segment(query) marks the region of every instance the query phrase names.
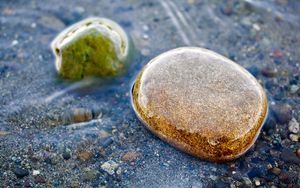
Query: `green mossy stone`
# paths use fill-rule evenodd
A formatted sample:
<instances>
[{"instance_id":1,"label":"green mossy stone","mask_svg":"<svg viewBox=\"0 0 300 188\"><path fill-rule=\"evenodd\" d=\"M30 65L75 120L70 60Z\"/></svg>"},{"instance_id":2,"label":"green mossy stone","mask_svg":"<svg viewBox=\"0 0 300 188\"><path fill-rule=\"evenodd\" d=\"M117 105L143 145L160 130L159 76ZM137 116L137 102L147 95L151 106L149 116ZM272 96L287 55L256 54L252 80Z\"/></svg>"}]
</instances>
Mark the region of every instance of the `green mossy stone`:
<instances>
[{"instance_id":1,"label":"green mossy stone","mask_svg":"<svg viewBox=\"0 0 300 188\"><path fill-rule=\"evenodd\" d=\"M124 72L128 59L129 44L127 36L121 27L113 21L103 18L89 18L74 25L67 29L57 36L57 38L53 41L52 46L53 51L56 57L56 67L60 76L65 79L79 80L89 76L112 77L119 75Z\"/></svg>"}]
</instances>

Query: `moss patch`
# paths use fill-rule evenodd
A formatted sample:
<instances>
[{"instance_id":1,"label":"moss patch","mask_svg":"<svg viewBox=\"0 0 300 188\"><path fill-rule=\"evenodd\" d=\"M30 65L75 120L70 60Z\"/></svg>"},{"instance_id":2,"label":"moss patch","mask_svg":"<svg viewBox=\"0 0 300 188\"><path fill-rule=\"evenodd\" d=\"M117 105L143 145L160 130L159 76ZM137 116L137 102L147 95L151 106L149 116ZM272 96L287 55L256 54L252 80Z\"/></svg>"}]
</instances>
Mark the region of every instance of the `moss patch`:
<instances>
[{"instance_id":1,"label":"moss patch","mask_svg":"<svg viewBox=\"0 0 300 188\"><path fill-rule=\"evenodd\" d=\"M123 71L124 67L124 63L120 61L117 57L116 51L112 42L108 37L104 36L96 29L92 29L80 34L72 41L63 46L59 53L61 53L62 60L61 64L61 68L59 73L63 78L68 79L81 79L88 76L95 76L110 77L115 76L119 74Z\"/></svg>"}]
</instances>

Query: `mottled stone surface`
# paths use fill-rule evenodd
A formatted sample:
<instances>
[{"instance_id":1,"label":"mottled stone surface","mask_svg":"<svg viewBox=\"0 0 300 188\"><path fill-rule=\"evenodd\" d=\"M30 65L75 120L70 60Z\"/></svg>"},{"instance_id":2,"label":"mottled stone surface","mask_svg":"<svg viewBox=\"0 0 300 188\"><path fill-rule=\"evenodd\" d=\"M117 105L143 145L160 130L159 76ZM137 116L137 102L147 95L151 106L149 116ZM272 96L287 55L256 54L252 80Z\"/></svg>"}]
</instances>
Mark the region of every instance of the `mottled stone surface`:
<instances>
[{"instance_id":1,"label":"mottled stone surface","mask_svg":"<svg viewBox=\"0 0 300 188\"><path fill-rule=\"evenodd\" d=\"M61 77L68 79L81 79L88 76L99 76L110 77L115 76L123 72L125 67L125 63L128 55L129 46L128 37L121 27L116 23L108 19L102 18L88 18L71 26L59 34L52 43L52 50L56 57L56 67Z\"/></svg>"},{"instance_id":2,"label":"mottled stone surface","mask_svg":"<svg viewBox=\"0 0 300 188\"><path fill-rule=\"evenodd\" d=\"M185 47L172 50L162 54L155 58L146 65L137 77L133 91L133 104L137 114L151 131L174 146L190 154L212 161L223 161L235 159L247 151L252 145L256 139L262 126L267 113L267 98L262 88L255 78L243 68L226 58L211 51L200 48Z\"/></svg>"}]
</instances>

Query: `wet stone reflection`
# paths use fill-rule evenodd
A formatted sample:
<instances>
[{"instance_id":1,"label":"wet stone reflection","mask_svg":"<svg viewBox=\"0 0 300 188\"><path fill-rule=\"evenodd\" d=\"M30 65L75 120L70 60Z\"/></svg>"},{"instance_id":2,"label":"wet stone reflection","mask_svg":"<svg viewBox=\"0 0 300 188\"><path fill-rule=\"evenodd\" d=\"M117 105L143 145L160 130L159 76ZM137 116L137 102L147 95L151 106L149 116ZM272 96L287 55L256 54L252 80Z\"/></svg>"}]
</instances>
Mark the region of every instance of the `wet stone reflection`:
<instances>
[{"instance_id":1,"label":"wet stone reflection","mask_svg":"<svg viewBox=\"0 0 300 188\"><path fill-rule=\"evenodd\" d=\"M262 126L267 113L267 98L262 88L255 78L242 67L226 58L211 51L200 48L185 47L172 50L162 54L150 61L137 76L132 93L133 106L138 116L146 126L149 129L159 137L174 146L186 152L201 158L213 161L225 161L235 159L247 151L252 145L256 139Z\"/></svg>"}]
</instances>

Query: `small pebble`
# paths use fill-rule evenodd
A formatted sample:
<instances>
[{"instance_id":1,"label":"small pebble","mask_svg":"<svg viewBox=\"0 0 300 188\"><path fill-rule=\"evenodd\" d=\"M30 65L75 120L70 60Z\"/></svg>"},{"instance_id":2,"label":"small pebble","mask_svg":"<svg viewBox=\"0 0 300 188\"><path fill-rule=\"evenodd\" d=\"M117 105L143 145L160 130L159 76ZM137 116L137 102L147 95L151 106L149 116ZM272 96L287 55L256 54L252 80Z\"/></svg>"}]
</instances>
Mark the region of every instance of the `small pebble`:
<instances>
[{"instance_id":1,"label":"small pebble","mask_svg":"<svg viewBox=\"0 0 300 188\"><path fill-rule=\"evenodd\" d=\"M297 134L298 133L300 129L299 124L295 118L291 118L293 119L289 122L289 130L292 134L293 133Z\"/></svg>"},{"instance_id":2,"label":"small pebble","mask_svg":"<svg viewBox=\"0 0 300 188\"><path fill-rule=\"evenodd\" d=\"M257 186L261 185L261 183L259 179L255 179L254 182L255 180L255 185Z\"/></svg>"},{"instance_id":3,"label":"small pebble","mask_svg":"<svg viewBox=\"0 0 300 188\"><path fill-rule=\"evenodd\" d=\"M101 142L102 147L105 148L112 144L113 142L113 141L112 137L109 137L105 139Z\"/></svg>"},{"instance_id":4,"label":"small pebble","mask_svg":"<svg viewBox=\"0 0 300 188\"><path fill-rule=\"evenodd\" d=\"M111 160L110 160L106 162L101 165L101 168L106 172L111 175L112 175L114 174L116 169L117 169L119 165L115 162Z\"/></svg>"},{"instance_id":5,"label":"small pebble","mask_svg":"<svg viewBox=\"0 0 300 188\"><path fill-rule=\"evenodd\" d=\"M243 177L244 182L247 187L251 187L252 185L252 184L251 180L247 177Z\"/></svg>"},{"instance_id":6,"label":"small pebble","mask_svg":"<svg viewBox=\"0 0 300 188\"><path fill-rule=\"evenodd\" d=\"M213 188L220 188L229 187L229 184L227 183L226 182L213 180L213 182L217 182L215 183L214 184Z\"/></svg>"},{"instance_id":7,"label":"small pebble","mask_svg":"<svg viewBox=\"0 0 300 188\"><path fill-rule=\"evenodd\" d=\"M3 136L9 135L10 133L11 132L4 131L0 131L0 137Z\"/></svg>"},{"instance_id":8,"label":"small pebble","mask_svg":"<svg viewBox=\"0 0 300 188\"><path fill-rule=\"evenodd\" d=\"M50 154L46 156L44 160L45 162L49 164L54 165L58 164L60 162L61 158L59 155L55 154Z\"/></svg>"},{"instance_id":9,"label":"small pebble","mask_svg":"<svg viewBox=\"0 0 300 188\"><path fill-rule=\"evenodd\" d=\"M79 188L80 184L77 180L73 181L72 181L70 185L71 188Z\"/></svg>"},{"instance_id":10,"label":"small pebble","mask_svg":"<svg viewBox=\"0 0 300 188\"><path fill-rule=\"evenodd\" d=\"M77 154L77 158L82 161L87 161L94 157L94 154L90 151L79 151Z\"/></svg>"},{"instance_id":11,"label":"small pebble","mask_svg":"<svg viewBox=\"0 0 300 188\"><path fill-rule=\"evenodd\" d=\"M32 28L36 28L36 23L34 21L31 25Z\"/></svg>"},{"instance_id":12,"label":"small pebble","mask_svg":"<svg viewBox=\"0 0 300 188\"><path fill-rule=\"evenodd\" d=\"M38 170L33 170L33 174L32 172L33 176L35 176L40 174L40 171Z\"/></svg>"},{"instance_id":13,"label":"small pebble","mask_svg":"<svg viewBox=\"0 0 300 188\"><path fill-rule=\"evenodd\" d=\"M298 142L299 140L299 138L300 136L296 134L290 134L289 136L290 140L294 142Z\"/></svg>"},{"instance_id":14,"label":"small pebble","mask_svg":"<svg viewBox=\"0 0 300 188\"><path fill-rule=\"evenodd\" d=\"M146 48L144 48L141 50L141 54L145 56L149 56L151 52L150 53L150 49Z\"/></svg>"},{"instance_id":15,"label":"small pebble","mask_svg":"<svg viewBox=\"0 0 300 188\"><path fill-rule=\"evenodd\" d=\"M13 40L11 45L14 46L18 45L19 41L18 43L18 40Z\"/></svg>"},{"instance_id":16,"label":"small pebble","mask_svg":"<svg viewBox=\"0 0 300 188\"><path fill-rule=\"evenodd\" d=\"M82 176L82 180L85 181L91 181L97 179L98 175L99 177L99 172L97 170L89 168L84 168L83 171Z\"/></svg>"},{"instance_id":17,"label":"small pebble","mask_svg":"<svg viewBox=\"0 0 300 188\"><path fill-rule=\"evenodd\" d=\"M128 152L122 156L122 161L129 162L135 161L137 158L141 156L141 153L132 151L130 152Z\"/></svg>"},{"instance_id":18,"label":"small pebble","mask_svg":"<svg viewBox=\"0 0 300 188\"><path fill-rule=\"evenodd\" d=\"M118 167L117 171L116 169L116 174L119 175L123 172L122 171L121 167Z\"/></svg>"},{"instance_id":19,"label":"small pebble","mask_svg":"<svg viewBox=\"0 0 300 188\"><path fill-rule=\"evenodd\" d=\"M278 176L281 172L281 169L279 168L275 167L271 169L271 172L276 175Z\"/></svg>"},{"instance_id":20,"label":"small pebble","mask_svg":"<svg viewBox=\"0 0 300 188\"><path fill-rule=\"evenodd\" d=\"M248 171L248 177L252 179L252 178L259 177L263 177L264 175L265 174L263 169L258 167L255 167L251 169L249 173Z\"/></svg>"},{"instance_id":21,"label":"small pebble","mask_svg":"<svg viewBox=\"0 0 300 188\"><path fill-rule=\"evenodd\" d=\"M290 92L294 94L295 92L296 94L299 89L299 86L295 85L291 85L290 88Z\"/></svg>"},{"instance_id":22,"label":"small pebble","mask_svg":"<svg viewBox=\"0 0 300 188\"><path fill-rule=\"evenodd\" d=\"M71 121L76 122L74 123L84 122L92 120L93 116L92 115L92 111L88 109L80 108L76 108L72 110L72 114Z\"/></svg>"},{"instance_id":23,"label":"small pebble","mask_svg":"<svg viewBox=\"0 0 300 188\"><path fill-rule=\"evenodd\" d=\"M252 25L253 27L256 31L260 31L261 29L259 25L255 23L255 24Z\"/></svg>"},{"instance_id":24,"label":"small pebble","mask_svg":"<svg viewBox=\"0 0 300 188\"><path fill-rule=\"evenodd\" d=\"M100 130L97 135L99 135L97 136L101 139L105 139L111 136L112 135L107 132L108 131L103 130Z\"/></svg>"},{"instance_id":25,"label":"small pebble","mask_svg":"<svg viewBox=\"0 0 300 188\"><path fill-rule=\"evenodd\" d=\"M273 52L272 56L276 58L282 58L284 54L283 53L280 49L275 49Z\"/></svg>"},{"instance_id":26,"label":"small pebble","mask_svg":"<svg viewBox=\"0 0 300 188\"><path fill-rule=\"evenodd\" d=\"M287 149L285 149L282 151L280 156L283 161L289 163L300 164L300 159L297 155L297 154Z\"/></svg>"},{"instance_id":27,"label":"small pebble","mask_svg":"<svg viewBox=\"0 0 300 188\"><path fill-rule=\"evenodd\" d=\"M16 167L13 171L18 178L22 178L29 175L29 171L27 169L19 167Z\"/></svg>"},{"instance_id":28,"label":"small pebble","mask_svg":"<svg viewBox=\"0 0 300 188\"><path fill-rule=\"evenodd\" d=\"M260 71L257 67L258 66L253 65L247 68L247 70L255 77L257 77L259 75Z\"/></svg>"},{"instance_id":29,"label":"small pebble","mask_svg":"<svg viewBox=\"0 0 300 188\"><path fill-rule=\"evenodd\" d=\"M44 177L40 175L38 175L34 177L34 182L37 184L41 184L46 183L46 181Z\"/></svg>"},{"instance_id":30,"label":"small pebble","mask_svg":"<svg viewBox=\"0 0 300 188\"><path fill-rule=\"evenodd\" d=\"M65 149L64 150L62 156L65 160L69 160L71 157L71 150L67 148Z\"/></svg>"},{"instance_id":31,"label":"small pebble","mask_svg":"<svg viewBox=\"0 0 300 188\"><path fill-rule=\"evenodd\" d=\"M143 25L143 30L145 31L149 31L149 26L147 25Z\"/></svg>"},{"instance_id":32,"label":"small pebble","mask_svg":"<svg viewBox=\"0 0 300 188\"><path fill-rule=\"evenodd\" d=\"M53 15L44 15L43 17L42 15L38 21L38 24L46 28L51 29L55 31L57 31L62 29L66 26L65 25L62 21L62 20L57 17Z\"/></svg>"},{"instance_id":33,"label":"small pebble","mask_svg":"<svg viewBox=\"0 0 300 188\"><path fill-rule=\"evenodd\" d=\"M268 66L266 67L264 67L261 71L262 75L266 77L271 77L269 78L274 77L276 76L278 72L277 68Z\"/></svg>"},{"instance_id":34,"label":"small pebble","mask_svg":"<svg viewBox=\"0 0 300 188\"><path fill-rule=\"evenodd\" d=\"M281 173L278 178L279 178L280 181L286 184L292 183L291 182L291 176L290 178L289 174L285 173Z\"/></svg>"},{"instance_id":35,"label":"small pebble","mask_svg":"<svg viewBox=\"0 0 300 188\"><path fill-rule=\"evenodd\" d=\"M280 104L271 105L271 108L274 113L275 117L279 123L284 124L289 122L292 118L292 107L288 104L284 103L283 105L282 103Z\"/></svg>"}]
</instances>

